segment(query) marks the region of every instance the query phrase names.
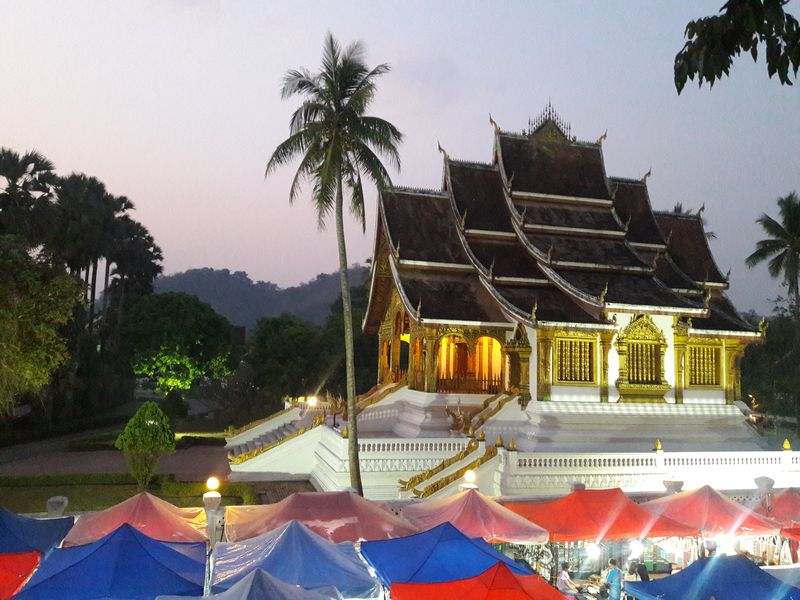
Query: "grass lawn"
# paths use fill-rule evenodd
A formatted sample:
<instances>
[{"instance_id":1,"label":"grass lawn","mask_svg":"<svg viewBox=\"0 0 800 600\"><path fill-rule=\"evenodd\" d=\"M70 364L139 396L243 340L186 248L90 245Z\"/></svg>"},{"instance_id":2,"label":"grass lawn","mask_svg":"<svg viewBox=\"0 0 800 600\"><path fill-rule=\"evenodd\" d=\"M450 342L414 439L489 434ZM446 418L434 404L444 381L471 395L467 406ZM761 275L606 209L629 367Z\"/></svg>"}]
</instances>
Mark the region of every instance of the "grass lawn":
<instances>
[{"instance_id":1,"label":"grass lawn","mask_svg":"<svg viewBox=\"0 0 800 600\"><path fill-rule=\"evenodd\" d=\"M113 475L59 475L21 478L7 477L0 478L0 506L17 513L36 513L45 511L47 499L54 496L66 496L69 501L67 512L77 512L101 510L128 499L138 492L137 484L125 480L130 478L125 474ZM180 483L163 477L156 479L147 491L177 506L184 507L202 506L202 495L205 490L204 483ZM254 487L246 484L222 484L222 505L251 504L259 502Z\"/></svg>"}]
</instances>

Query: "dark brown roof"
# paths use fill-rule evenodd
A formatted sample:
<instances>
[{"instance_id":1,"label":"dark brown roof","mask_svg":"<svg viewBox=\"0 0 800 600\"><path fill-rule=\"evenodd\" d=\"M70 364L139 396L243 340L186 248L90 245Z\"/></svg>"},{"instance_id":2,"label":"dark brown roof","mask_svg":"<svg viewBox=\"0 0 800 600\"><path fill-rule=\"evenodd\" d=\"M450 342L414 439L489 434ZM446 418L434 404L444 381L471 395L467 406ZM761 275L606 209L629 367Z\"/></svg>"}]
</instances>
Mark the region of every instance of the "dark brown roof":
<instances>
[{"instance_id":1,"label":"dark brown roof","mask_svg":"<svg viewBox=\"0 0 800 600\"><path fill-rule=\"evenodd\" d=\"M614 217L610 208L586 206L567 205L535 200L515 200L515 205L520 214L524 211L525 223L541 225L610 231L621 231L620 225Z\"/></svg>"},{"instance_id":2,"label":"dark brown roof","mask_svg":"<svg viewBox=\"0 0 800 600\"><path fill-rule=\"evenodd\" d=\"M550 234L526 233L528 240L544 254L547 255L552 245L552 259L556 261L582 263L590 263L620 267L649 267L627 247L622 239L585 237Z\"/></svg>"},{"instance_id":3,"label":"dark brown roof","mask_svg":"<svg viewBox=\"0 0 800 600\"><path fill-rule=\"evenodd\" d=\"M705 230L700 216L657 212L655 217L668 242L668 252L679 269L698 282L707 282L725 284L726 280L717 267L712 255L705 236Z\"/></svg>"},{"instance_id":4,"label":"dark brown roof","mask_svg":"<svg viewBox=\"0 0 800 600\"><path fill-rule=\"evenodd\" d=\"M584 310L559 289L552 286L530 286L502 285L495 283L494 288L506 300L526 315L530 315L534 305L537 305L536 316L537 320L573 323L601 323L601 321Z\"/></svg>"},{"instance_id":5,"label":"dark brown roof","mask_svg":"<svg viewBox=\"0 0 800 600\"><path fill-rule=\"evenodd\" d=\"M500 322L508 322L508 318L503 313L496 302L480 281L477 273L465 273L412 269L403 267L399 273L400 283L407 298L415 309L421 300L420 311L422 319L465 321Z\"/></svg>"},{"instance_id":6,"label":"dark brown roof","mask_svg":"<svg viewBox=\"0 0 800 600\"><path fill-rule=\"evenodd\" d=\"M460 242L459 234L449 198L445 194L435 195L394 189L382 192L381 199L390 237L396 249L399 243L400 259L446 263L469 264L469 260Z\"/></svg>"},{"instance_id":7,"label":"dark brown roof","mask_svg":"<svg viewBox=\"0 0 800 600\"><path fill-rule=\"evenodd\" d=\"M679 269L671 259L668 253L663 251L637 250L637 252L647 263L652 264L657 253L655 276L668 287L675 289L696 291L701 292L701 288L690 278Z\"/></svg>"},{"instance_id":8,"label":"dark brown roof","mask_svg":"<svg viewBox=\"0 0 800 600\"><path fill-rule=\"evenodd\" d=\"M513 232L508 208L504 194L502 179L498 168L450 160L447 164L452 192L457 206L458 213L463 216L466 210L465 228L470 229L477 229L508 232Z\"/></svg>"},{"instance_id":9,"label":"dark brown roof","mask_svg":"<svg viewBox=\"0 0 800 600\"><path fill-rule=\"evenodd\" d=\"M539 193L601 199L610 199L600 146L559 141L551 142L504 134L499 134L499 141L506 178L513 178L512 186L514 190Z\"/></svg>"},{"instance_id":10,"label":"dark brown roof","mask_svg":"<svg viewBox=\"0 0 800 600\"><path fill-rule=\"evenodd\" d=\"M556 273L574 287L595 297L599 296L608 285L605 301L609 303L664 307L687 308L703 308L699 303L689 301L679 296L667 288L657 283L651 276L644 274L640 276L628 273L606 273L593 271L560 269Z\"/></svg>"},{"instance_id":11,"label":"dark brown roof","mask_svg":"<svg viewBox=\"0 0 800 600\"><path fill-rule=\"evenodd\" d=\"M666 244L653 214L646 185L644 182L637 182L615 178L610 178L611 191L615 190L614 199L614 207L619 217L623 222L628 224L627 240L635 243Z\"/></svg>"},{"instance_id":12,"label":"dark brown roof","mask_svg":"<svg viewBox=\"0 0 800 600\"><path fill-rule=\"evenodd\" d=\"M479 262L488 270L494 261L494 266L492 271L495 276L502 276L528 278L545 279L546 277L531 254L522 246L518 239L508 240L494 240L469 236L468 241L469 247Z\"/></svg>"},{"instance_id":13,"label":"dark brown roof","mask_svg":"<svg viewBox=\"0 0 800 600\"><path fill-rule=\"evenodd\" d=\"M693 319L693 328L717 331L736 331L755 332L756 328L752 325L744 320L738 313L728 298L724 294L711 299L710 306L710 317L703 319Z\"/></svg>"}]
</instances>

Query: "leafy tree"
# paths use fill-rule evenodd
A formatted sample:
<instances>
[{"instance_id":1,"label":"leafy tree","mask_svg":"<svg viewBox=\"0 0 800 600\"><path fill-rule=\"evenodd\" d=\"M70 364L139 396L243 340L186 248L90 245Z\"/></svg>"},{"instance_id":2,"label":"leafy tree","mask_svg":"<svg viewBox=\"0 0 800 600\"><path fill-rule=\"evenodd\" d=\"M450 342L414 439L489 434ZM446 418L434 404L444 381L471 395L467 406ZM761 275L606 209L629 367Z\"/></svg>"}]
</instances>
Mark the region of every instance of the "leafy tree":
<instances>
[{"instance_id":1,"label":"leafy tree","mask_svg":"<svg viewBox=\"0 0 800 600\"><path fill-rule=\"evenodd\" d=\"M767 262L770 275L774 278L782 278L788 289L790 309L795 319L800 317L800 197L794 192L777 200L780 222L766 214L762 214L757 221L768 237L757 242L755 251L747 257L746 264L751 268L763 262Z\"/></svg>"},{"instance_id":2,"label":"leafy tree","mask_svg":"<svg viewBox=\"0 0 800 600\"><path fill-rule=\"evenodd\" d=\"M379 189L391 185L390 177L377 154L382 155L399 169L400 163L397 147L403 136L390 122L365 114L375 95L377 78L390 70L385 63L371 69L364 63L364 49L360 43L352 44L343 50L329 32L325 41L320 72L314 74L304 67L285 73L282 90L283 99L298 95L305 98L290 120L290 136L277 147L268 161L265 175L301 156L300 163L290 189L290 202L297 197L301 183L306 180L313 183L312 199L316 207L319 227L323 227L331 212L335 217L343 311L343 320L349 423L349 461L352 486L358 493L362 493L358 454L357 428L355 408L355 383L351 305L343 222L344 204L344 186L349 191L351 212L364 224L364 205L362 176L372 181Z\"/></svg>"},{"instance_id":3,"label":"leafy tree","mask_svg":"<svg viewBox=\"0 0 800 600\"><path fill-rule=\"evenodd\" d=\"M680 95L688 79L697 79L699 86L705 81L711 86L724 75L728 76L734 57L748 51L756 61L761 43L765 46L765 56L769 76L777 75L781 84L792 85L790 70L796 78L800 65L800 26L796 18L783 10L789 0L728 0L717 15L690 21L685 29L686 43L674 60L674 78L676 89Z\"/></svg>"},{"instance_id":4,"label":"leafy tree","mask_svg":"<svg viewBox=\"0 0 800 600\"><path fill-rule=\"evenodd\" d=\"M164 394L180 394L182 390L187 390L201 377L220 379L230 375L230 325L226 319L215 312L211 307L188 294L170 292L144 296L126 313L123 325L123 337L131 350L133 370L136 374L154 378L157 383L157 389Z\"/></svg>"},{"instance_id":5,"label":"leafy tree","mask_svg":"<svg viewBox=\"0 0 800 600\"><path fill-rule=\"evenodd\" d=\"M154 474L161 455L175 451L175 436L168 418L157 404L153 402L145 402L128 422L125 428L115 441L115 447L124 452L131 473L137 481L140 490L146 489Z\"/></svg>"},{"instance_id":6,"label":"leafy tree","mask_svg":"<svg viewBox=\"0 0 800 600\"><path fill-rule=\"evenodd\" d=\"M0 236L0 412L11 412L16 398L22 394L39 392L49 381L52 374L67 358L67 348L60 329L72 316L74 307L79 303L81 294L80 285L75 279L30 256L25 246L12 238Z\"/></svg>"},{"instance_id":7,"label":"leafy tree","mask_svg":"<svg viewBox=\"0 0 800 600\"><path fill-rule=\"evenodd\" d=\"M271 407L277 407L279 401L284 395L297 396L316 392L323 383L320 379L322 361L325 354L319 346L319 328L294 316L286 314L276 317L260 319L253 332L246 360L253 370L253 381L261 390Z\"/></svg>"}]
</instances>

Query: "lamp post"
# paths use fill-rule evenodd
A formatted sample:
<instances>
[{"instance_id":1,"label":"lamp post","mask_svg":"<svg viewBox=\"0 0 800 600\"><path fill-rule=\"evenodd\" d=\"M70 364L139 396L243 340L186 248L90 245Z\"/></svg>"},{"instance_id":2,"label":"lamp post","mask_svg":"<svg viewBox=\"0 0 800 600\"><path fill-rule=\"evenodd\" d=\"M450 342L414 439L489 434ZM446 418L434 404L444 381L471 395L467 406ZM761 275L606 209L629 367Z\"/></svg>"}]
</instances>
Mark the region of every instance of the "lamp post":
<instances>
[{"instance_id":1,"label":"lamp post","mask_svg":"<svg viewBox=\"0 0 800 600\"><path fill-rule=\"evenodd\" d=\"M207 491L203 495L203 501L207 522L207 532L211 549L213 549L218 540L218 536L222 518L220 507L221 501L221 495L218 490L220 483L217 477L212 476L207 479L206 485Z\"/></svg>"},{"instance_id":2,"label":"lamp post","mask_svg":"<svg viewBox=\"0 0 800 600\"><path fill-rule=\"evenodd\" d=\"M465 491L470 489L474 490L478 489L478 485L476 483L476 474L474 470L468 469L464 474L464 483L460 484L459 488Z\"/></svg>"}]
</instances>

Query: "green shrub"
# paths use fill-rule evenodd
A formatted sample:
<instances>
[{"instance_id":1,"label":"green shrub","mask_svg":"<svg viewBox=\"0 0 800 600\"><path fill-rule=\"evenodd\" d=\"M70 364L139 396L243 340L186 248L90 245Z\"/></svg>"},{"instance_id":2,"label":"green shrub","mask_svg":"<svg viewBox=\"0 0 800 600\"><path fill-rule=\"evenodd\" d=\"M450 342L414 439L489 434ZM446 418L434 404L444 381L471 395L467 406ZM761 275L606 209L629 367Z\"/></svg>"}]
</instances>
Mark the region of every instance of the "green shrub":
<instances>
[{"instance_id":1,"label":"green shrub","mask_svg":"<svg viewBox=\"0 0 800 600\"><path fill-rule=\"evenodd\" d=\"M163 454L175 451L175 437L168 418L155 402L145 402L131 419L115 442L115 447L124 452L131 473L137 481L140 490L145 490L155 472L159 458Z\"/></svg>"},{"instance_id":2,"label":"green shrub","mask_svg":"<svg viewBox=\"0 0 800 600\"><path fill-rule=\"evenodd\" d=\"M136 479L128 473L101 473L97 474L60 474L25 476L6 476L0 477L0 487L36 487L74 485L127 485L136 484Z\"/></svg>"}]
</instances>

